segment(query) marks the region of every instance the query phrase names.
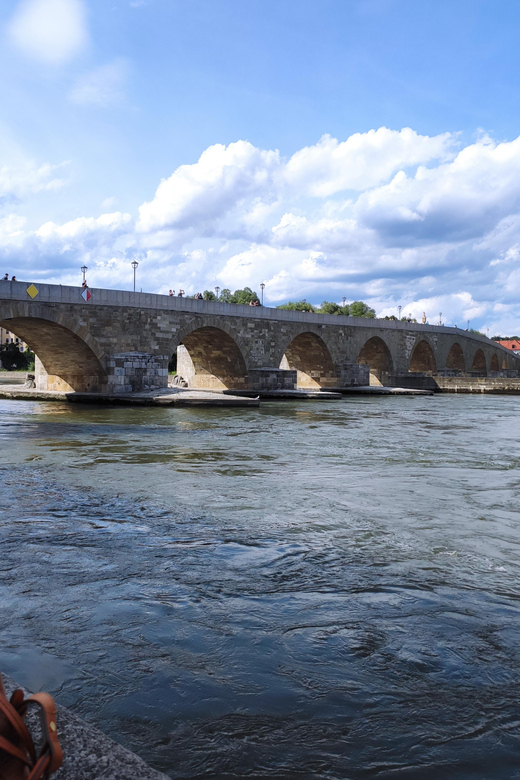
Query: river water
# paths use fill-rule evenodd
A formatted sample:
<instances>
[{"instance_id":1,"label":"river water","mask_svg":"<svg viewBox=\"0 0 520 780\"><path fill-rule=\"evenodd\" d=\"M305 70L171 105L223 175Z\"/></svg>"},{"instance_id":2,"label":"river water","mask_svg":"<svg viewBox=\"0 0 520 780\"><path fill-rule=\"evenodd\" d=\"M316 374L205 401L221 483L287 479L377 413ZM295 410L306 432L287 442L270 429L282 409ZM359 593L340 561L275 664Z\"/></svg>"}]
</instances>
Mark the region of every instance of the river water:
<instances>
[{"instance_id":1,"label":"river water","mask_svg":"<svg viewBox=\"0 0 520 780\"><path fill-rule=\"evenodd\" d=\"M260 409L101 408L52 403L0 401L0 668L28 687L42 689L176 779L272 778L278 780L336 778L477 779L520 778L520 520L520 397L442 395L431 397L351 397L340 401L264 403Z\"/></svg>"}]
</instances>

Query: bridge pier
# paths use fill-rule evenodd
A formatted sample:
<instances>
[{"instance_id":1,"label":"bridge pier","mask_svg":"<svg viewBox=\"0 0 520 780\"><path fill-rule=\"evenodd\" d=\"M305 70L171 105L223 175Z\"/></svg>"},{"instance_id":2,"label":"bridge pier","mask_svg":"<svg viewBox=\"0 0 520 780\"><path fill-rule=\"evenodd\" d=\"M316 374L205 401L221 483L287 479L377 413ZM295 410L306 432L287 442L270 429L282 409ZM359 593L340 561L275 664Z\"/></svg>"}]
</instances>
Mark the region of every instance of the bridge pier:
<instances>
[{"instance_id":1,"label":"bridge pier","mask_svg":"<svg viewBox=\"0 0 520 780\"><path fill-rule=\"evenodd\" d=\"M140 352L126 352L110 355L107 360L107 392L116 394L132 392L140 392L168 388L168 355L156 355Z\"/></svg>"},{"instance_id":2,"label":"bridge pier","mask_svg":"<svg viewBox=\"0 0 520 780\"><path fill-rule=\"evenodd\" d=\"M155 390L166 388L168 383L168 360L166 356L135 352L112 354L106 359L107 369L103 376L68 372L55 375L47 372L38 356L35 356L35 381L36 389L42 391L75 392L95 392L117 394Z\"/></svg>"},{"instance_id":3,"label":"bridge pier","mask_svg":"<svg viewBox=\"0 0 520 780\"><path fill-rule=\"evenodd\" d=\"M368 364L347 362L335 362L335 370L337 378L337 382L336 386L339 388L359 386L368 386L370 383L370 368Z\"/></svg>"},{"instance_id":4,"label":"bridge pier","mask_svg":"<svg viewBox=\"0 0 520 780\"><path fill-rule=\"evenodd\" d=\"M266 367L264 368L250 369L248 373L248 379L249 389L260 392L262 391L283 390L297 390L297 371L288 369L280 369L272 367Z\"/></svg>"}]
</instances>

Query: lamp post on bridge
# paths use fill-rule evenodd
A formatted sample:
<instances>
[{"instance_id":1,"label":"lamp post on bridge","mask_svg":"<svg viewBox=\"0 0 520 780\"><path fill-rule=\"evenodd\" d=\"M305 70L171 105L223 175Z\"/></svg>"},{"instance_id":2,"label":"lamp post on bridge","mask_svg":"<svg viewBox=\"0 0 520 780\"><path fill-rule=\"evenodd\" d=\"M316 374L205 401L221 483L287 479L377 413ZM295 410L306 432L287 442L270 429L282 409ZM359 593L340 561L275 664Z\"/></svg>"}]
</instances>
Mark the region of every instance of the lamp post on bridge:
<instances>
[{"instance_id":1,"label":"lamp post on bridge","mask_svg":"<svg viewBox=\"0 0 520 780\"><path fill-rule=\"evenodd\" d=\"M442 312L440 312L439 315L439 326L442 326Z\"/></svg>"},{"instance_id":2,"label":"lamp post on bridge","mask_svg":"<svg viewBox=\"0 0 520 780\"><path fill-rule=\"evenodd\" d=\"M216 299L218 300L219 297L220 287L218 286L215 287Z\"/></svg>"},{"instance_id":3,"label":"lamp post on bridge","mask_svg":"<svg viewBox=\"0 0 520 780\"><path fill-rule=\"evenodd\" d=\"M262 282L260 285L261 291L261 304L263 307L264 297L264 289L266 285Z\"/></svg>"},{"instance_id":4,"label":"lamp post on bridge","mask_svg":"<svg viewBox=\"0 0 520 780\"><path fill-rule=\"evenodd\" d=\"M83 277L83 285L85 285L86 277L86 273L88 269L89 268L85 265L83 265L80 270L81 270Z\"/></svg>"},{"instance_id":5,"label":"lamp post on bridge","mask_svg":"<svg viewBox=\"0 0 520 780\"><path fill-rule=\"evenodd\" d=\"M131 264L131 265L133 269L133 290L135 294L136 288L136 270L138 266L138 261L134 259Z\"/></svg>"},{"instance_id":6,"label":"lamp post on bridge","mask_svg":"<svg viewBox=\"0 0 520 780\"><path fill-rule=\"evenodd\" d=\"M401 315L402 305L399 305L398 308L398 321L402 320L401 319Z\"/></svg>"}]
</instances>

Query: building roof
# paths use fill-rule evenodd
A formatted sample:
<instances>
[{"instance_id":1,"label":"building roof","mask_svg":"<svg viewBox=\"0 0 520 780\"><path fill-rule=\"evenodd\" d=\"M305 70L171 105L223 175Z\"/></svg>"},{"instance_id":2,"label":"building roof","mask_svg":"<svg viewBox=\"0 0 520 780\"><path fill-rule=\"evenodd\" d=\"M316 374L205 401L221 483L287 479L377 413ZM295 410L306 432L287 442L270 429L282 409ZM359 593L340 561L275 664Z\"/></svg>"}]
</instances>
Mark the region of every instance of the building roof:
<instances>
[{"instance_id":1,"label":"building roof","mask_svg":"<svg viewBox=\"0 0 520 780\"><path fill-rule=\"evenodd\" d=\"M496 342L503 347L512 351L520 351L520 339L511 339L505 340L506 339Z\"/></svg>"}]
</instances>

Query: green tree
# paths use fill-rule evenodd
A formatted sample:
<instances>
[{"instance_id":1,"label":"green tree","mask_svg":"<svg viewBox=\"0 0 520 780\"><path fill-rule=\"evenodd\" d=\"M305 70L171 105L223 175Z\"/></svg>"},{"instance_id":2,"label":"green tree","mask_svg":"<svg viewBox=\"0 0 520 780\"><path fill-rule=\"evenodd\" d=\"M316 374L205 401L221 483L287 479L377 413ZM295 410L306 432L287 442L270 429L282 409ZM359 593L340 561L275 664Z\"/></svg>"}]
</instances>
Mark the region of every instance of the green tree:
<instances>
[{"instance_id":1,"label":"green tree","mask_svg":"<svg viewBox=\"0 0 520 780\"><path fill-rule=\"evenodd\" d=\"M259 303L259 299L257 293L248 287L244 287L246 288L236 290L230 297L228 302L238 304L248 305L251 301Z\"/></svg>"},{"instance_id":2,"label":"green tree","mask_svg":"<svg viewBox=\"0 0 520 780\"><path fill-rule=\"evenodd\" d=\"M35 355L30 349L26 349L25 352L21 352L15 344L8 344L0 346L0 360L3 368L7 370L16 370L23 371L34 370L34 365Z\"/></svg>"},{"instance_id":3,"label":"green tree","mask_svg":"<svg viewBox=\"0 0 520 780\"><path fill-rule=\"evenodd\" d=\"M206 300L216 300L216 295L212 291L206 290L203 293L203 299Z\"/></svg>"},{"instance_id":4,"label":"green tree","mask_svg":"<svg viewBox=\"0 0 520 780\"><path fill-rule=\"evenodd\" d=\"M277 306L278 309L299 311L314 312L313 306L304 299L300 301L295 302L289 301L288 303Z\"/></svg>"},{"instance_id":5,"label":"green tree","mask_svg":"<svg viewBox=\"0 0 520 780\"><path fill-rule=\"evenodd\" d=\"M375 318L375 310L371 308L365 303L361 301L353 301L349 306L350 315L355 317Z\"/></svg>"},{"instance_id":6,"label":"green tree","mask_svg":"<svg viewBox=\"0 0 520 780\"><path fill-rule=\"evenodd\" d=\"M318 312L319 313L337 315L343 315L348 316L350 311L349 305L341 306L338 303L323 301Z\"/></svg>"},{"instance_id":7,"label":"green tree","mask_svg":"<svg viewBox=\"0 0 520 780\"><path fill-rule=\"evenodd\" d=\"M221 302L228 303L233 302L230 300L232 296L230 289L226 288L224 288L220 293L218 300Z\"/></svg>"}]
</instances>

